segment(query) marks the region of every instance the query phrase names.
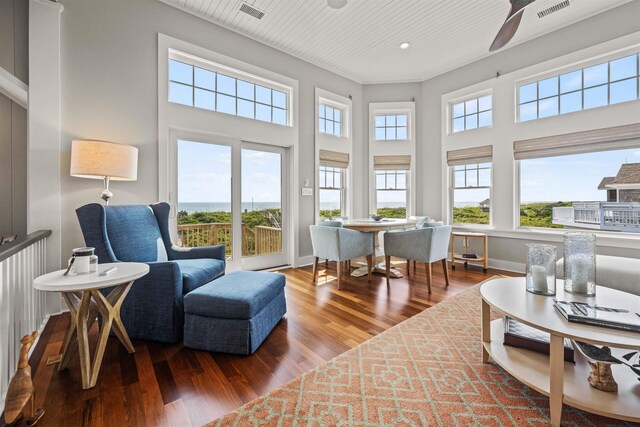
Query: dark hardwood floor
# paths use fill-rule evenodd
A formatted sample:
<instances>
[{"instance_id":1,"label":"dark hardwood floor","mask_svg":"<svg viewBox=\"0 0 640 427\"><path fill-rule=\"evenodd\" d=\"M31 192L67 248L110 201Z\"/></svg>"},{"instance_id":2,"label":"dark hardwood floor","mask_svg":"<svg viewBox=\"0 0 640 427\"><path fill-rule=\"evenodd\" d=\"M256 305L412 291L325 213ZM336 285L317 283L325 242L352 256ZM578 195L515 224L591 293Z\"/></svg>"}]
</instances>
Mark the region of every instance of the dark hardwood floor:
<instances>
[{"instance_id":1,"label":"dark hardwood floor","mask_svg":"<svg viewBox=\"0 0 640 427\"><path fill-rule=\"evenodd\" d=\"M68 314L52 317L46 327L31 358L37 404L45 407L46 413L39 426L178 426L201 425L235 409L243 404L280 386L294 378L431 306L452 296L493 275L506 273L493 270L483 273L481 268L470 266L467 271L459 265L456 270L449 270L451 285L445 289L443 272L439 264L434 267L432 294L427 294L424 267L419 265L409 278L392 279L388 290L383 276L374 275L370 284L366 278L344 278L342 291L337 291L335 263L330 263L327 273L321 262L318 286L312 285L312 267L280 270L287 276L286 293L288 312L255 354L248 356L239 356L190 350L181 346L134 340L135 354L128 354L115 337L110 337L96 388L83 391L76 355L67 371L58 372L57 364L46 366L47 358L60 354L63 337L69 321ZM398 261L397 267L405 274L405 263Z\"/></svg>"}]
</instances>

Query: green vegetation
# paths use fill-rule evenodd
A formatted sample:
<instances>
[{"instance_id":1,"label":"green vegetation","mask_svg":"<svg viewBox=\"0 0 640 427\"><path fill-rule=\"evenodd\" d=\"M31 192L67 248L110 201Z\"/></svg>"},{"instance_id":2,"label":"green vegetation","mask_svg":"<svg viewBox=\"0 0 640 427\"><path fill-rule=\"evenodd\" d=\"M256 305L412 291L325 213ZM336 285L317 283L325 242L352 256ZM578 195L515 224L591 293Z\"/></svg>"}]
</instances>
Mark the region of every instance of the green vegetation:
<instances>
[{"instance_id":1,"label":"green vegetation","mask_svg":"<svg viewBox=\"0 0 640 427\"><path fill-rule=\"evenodd\" d=\"M189 214L185 211L178 212L178 225L188 224L209 223L226 223L230 224L232 220L231 212L215 211L217 212L197 212ZM262 226L271 227L272 225L269 219L269 213L281 224L281 213L280 209L266 209L262 210L248 211L242 213L242 223L252 230L257 226Z\"/></svg>"},{"instance_id":2,"label":"green vegetation","mask_svg":"<svg viewBox=\"0 0 640 427\"><path fill-rule=\"evenodd\" d=\"M537 203L522 204L520 207L520 226L526 227L564 228L564 226L552 223L553 207L572 207L572 202L539 202ZM484 212L480 207L473 207L453 208L453 215L454 223L465 224L489 224L489 211Z\"/></svg>"},{"instance_id":3,"label":"green vegetation","mask_svg":"<svg viewBox=\"0 0 640 427\"><path fill-rule=\"evenodd\" d=\"M330 209L326 210L320 210L320 219L323 220L328 220L332 218L339 217L341 216L341 212L340 209Z\"/></svg>"},{"instance_id":4,"label":"green vegetation","mask_svg":"<svg viewBox=\"0 0 640 427\"><path fill-rule=\"evenodd\" d=\"M572 207L572 202L557 202L553 203L541 202L537 203L522 204L520 207L520 225L524 227L535 227L558 228L565 228L562 225L552 224L552 215L553 207Z\"/></svg>"},{"instance_id":5,"label":"green vegetation","mask_svg":"<svg viewBox=\"0 0 640 427\"><path fill-rule=\"evenodd\" d=\"M470 207L453 208L453 222L460 224L489 224L489 211L484 211L479 207L474 207L472 206Z\"/></svg>"},{"instance_id":6,"label":"green vegetation","mask_svg":"<svg viewBox=\"0 0 640 427\"><path fill-rule=\"evenodd\" d=\"M402 207L397 207L399 208L379 208L377 209L377 213L378 215L382 215L386 218L406 218L406 208Z\"/></svg>"}]
</instances>

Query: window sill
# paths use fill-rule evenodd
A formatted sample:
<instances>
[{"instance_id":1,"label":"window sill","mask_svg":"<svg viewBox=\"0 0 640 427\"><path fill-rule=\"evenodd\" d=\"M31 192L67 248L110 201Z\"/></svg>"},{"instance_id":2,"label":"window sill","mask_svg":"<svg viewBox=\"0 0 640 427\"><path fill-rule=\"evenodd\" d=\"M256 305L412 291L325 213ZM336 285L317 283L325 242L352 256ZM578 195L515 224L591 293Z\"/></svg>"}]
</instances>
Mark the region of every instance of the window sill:
<instances>
[{"instance_id":1,"label":"window sill","mask_svg":"<svg viewBox=\"0 0 640 427\"><path fill-rule=\"evenodd\" d=\"M496 237L523 240L531 240L556 243L562 243L565 230L543 229L519 228L514 230L500 229L491 226L477 225L467 225L463 226L454 224L453 227L456 231L470 231L483 232L487 234L491 237ZM620 235L622 233L596 232L598 246L640 250L640 235L636 236L628 233Z\"/></svg>"}]
</instances>

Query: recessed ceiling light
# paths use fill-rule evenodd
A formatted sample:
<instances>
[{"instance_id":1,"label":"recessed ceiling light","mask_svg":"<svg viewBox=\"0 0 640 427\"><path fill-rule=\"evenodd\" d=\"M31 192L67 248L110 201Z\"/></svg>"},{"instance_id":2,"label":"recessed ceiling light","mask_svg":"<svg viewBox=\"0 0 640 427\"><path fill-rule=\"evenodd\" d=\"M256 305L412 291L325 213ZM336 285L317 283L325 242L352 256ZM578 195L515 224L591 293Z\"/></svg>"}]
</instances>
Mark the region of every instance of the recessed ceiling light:
<instances>
[{"instance_id":1,"label":"recessed ceiling light","mask_svg":"<svg viewBox=\"0 0 640 427\"><path fill-rule=\"evenodd\" d=\"M347 4L347 0L327 0L327 2L328 6L334 9L339 9L343 7Z\"/></svg>"},{"instance_id":2,"label":"recessed ceiling light","mask_svg":"<svg viewBox=\"0 0 640 427\"><path fill-rule=\"evenodd\" d=\"M405 49L409 48L410 47L410 43L408 42L404 42L402 43L401 43L399 47L404 50Z\"/></svg>"}]
</instances>

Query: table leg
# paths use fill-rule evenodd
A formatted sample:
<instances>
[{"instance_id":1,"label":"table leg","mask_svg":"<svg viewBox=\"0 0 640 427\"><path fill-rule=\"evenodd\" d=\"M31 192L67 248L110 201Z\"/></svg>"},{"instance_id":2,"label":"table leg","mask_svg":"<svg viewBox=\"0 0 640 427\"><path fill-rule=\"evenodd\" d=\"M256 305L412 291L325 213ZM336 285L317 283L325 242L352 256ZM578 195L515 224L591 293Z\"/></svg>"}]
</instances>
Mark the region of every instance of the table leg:
<instances>
[{"instance_id":1,"label":"table leg","mask_svg":"<svg viewBox=\"0 0 640 427\"><path fill-rule=\"evenodd\" d=\"M122 323L120 316L120 308L133 283L133 281L115 286L113 291L106 297L98 290L85 291L81 294L77 293L62 293L69 308L71 315L70 327L65 336L64 343L64 352L60 363L59 370L65 369L68 365L72 355L77 345L80 361L80 366L83 385L83 389L89 389L96 385L97 380L109 335L112 327L116 336L130 353L136 352ZM102 317L102 323L92 361L90 352L88 334L99 313Z\"/></svg>"},{"instance_id":2,"label":"table leg","mask_svg":"<svg viewBox=\"0 0 640 427\"><path fill-rule=\"evenodd\" d=\"M379 250L380 245L379 232L377 231L370 231L374 234L373 245L373 264L372 273L378 273L386 276L386 271L385 258L381 250ZM365 263L361 262L357 262L353 264L359 267L350 273L352 277L362 277L368 274L368 270ZM396 269L392 268L391 267L390 272L391 277L399 278L404 277L402 273Z\"/></svg>"},{"instance_id":3,"label":"table leg","mask_svg":"<svg viewBox=\"0 0 640 427\"><path fill-rule=\"evenodd\" d=\"M481 304L481 308L482 342L482 363L489 363L489 354L485 347L485 343L491 343L491 336L490 313L490 307L488 303L482 298Z\"/></svg>"},{"instance_id":4,"label":"table leg","mask_svg":"<svg viewBox=\"0 0 640 427\"><path fill-rule=\"evenodd\" d=\"M550 345L550 392L549 397L551 426L560 426L562 413L563 401L563 388L564 366L564 345L562 336L551 334Z\"/></svg>"}]
</instances>

